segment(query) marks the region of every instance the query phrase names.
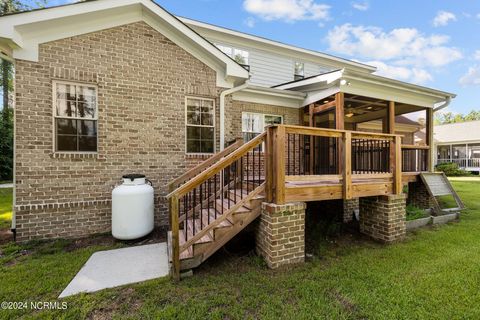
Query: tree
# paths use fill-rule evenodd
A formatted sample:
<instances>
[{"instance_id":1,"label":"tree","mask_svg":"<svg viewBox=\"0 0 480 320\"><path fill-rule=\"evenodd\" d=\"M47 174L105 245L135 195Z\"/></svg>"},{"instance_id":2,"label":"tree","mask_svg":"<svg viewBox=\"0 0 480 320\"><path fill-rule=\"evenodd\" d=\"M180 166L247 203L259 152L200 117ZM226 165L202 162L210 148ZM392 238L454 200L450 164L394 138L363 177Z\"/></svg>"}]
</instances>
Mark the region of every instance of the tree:
<instances>
[{"instance_id":1,"label":"tree","mask_svg":"<svg viewBox=\"0 0 480 320\"><path fill-rule=\"evenodd\" d=\"M467 115L459 114L455 114L451 112L437 113L435 119L435 125L448 124L455 123L459 123L463 122L468 121L480 120L480 111L472 110Z\"/></svg>"}]
</instances>

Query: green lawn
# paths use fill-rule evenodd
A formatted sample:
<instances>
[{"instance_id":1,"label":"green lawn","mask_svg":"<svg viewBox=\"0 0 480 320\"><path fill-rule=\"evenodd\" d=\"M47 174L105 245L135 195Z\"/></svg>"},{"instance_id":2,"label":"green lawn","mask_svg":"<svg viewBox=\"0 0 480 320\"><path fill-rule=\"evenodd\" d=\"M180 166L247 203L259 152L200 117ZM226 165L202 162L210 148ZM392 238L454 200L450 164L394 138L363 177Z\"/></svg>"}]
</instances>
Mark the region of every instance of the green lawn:
<instances>
[{"instance_id":1,"label":"green lawn","mask_svg":"<svg viewBox=\"0 0 480 320\"><path fill-rule=\"evenodd\" d=\"M11 225L12 213L12 188L0 188L0 229L9 229Z\"/></svg>"},{"instance_id":2,"label":"green lawn","mask_svg":"<svg viewBox=\"0 0 480 320\"><path fill-rule=\"evenodd\" d=\"M55 311L0 311L0 317L12 319L22 315L28 318L108 319L113 318L146 319L380 319L480 319L480 179L466 181L451 179L469 209L464 212L460 222L421 230L409 235L406 241L393 245L381 245L354 236L320 246L320 256L303 265L274 271L267 269L261 260L253 255L238 257L225 254L214 256L190 277L175 285L168 279L158 279L135 285L67 298L68 309ZM17 246L12 244L2 247L4 256L0 259L0 301L53 301L92 253L111 246L97 246L72 250L72 241L58 241Z\"/></svg>"}]
</instances>

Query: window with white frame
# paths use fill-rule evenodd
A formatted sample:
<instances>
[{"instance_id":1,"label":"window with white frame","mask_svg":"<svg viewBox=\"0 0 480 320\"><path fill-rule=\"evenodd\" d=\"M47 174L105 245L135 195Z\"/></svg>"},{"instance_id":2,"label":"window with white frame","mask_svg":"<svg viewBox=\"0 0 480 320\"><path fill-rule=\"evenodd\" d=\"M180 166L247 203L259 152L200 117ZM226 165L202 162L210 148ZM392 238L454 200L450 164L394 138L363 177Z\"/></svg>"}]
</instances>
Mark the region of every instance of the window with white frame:
<instances>
[{"instance_id":1,"label":"window with white frame","mask_svg":"<svg viewBox=\"0 0 480 320\"><path fill-rule=\"evenodd\" d=\"M213 99L200 98L194 97L186 97L186 153L214 153L215 149L215 104Z\"/></svg>"},{"instance_id":2,"label":"window with white frame","mask_svg":"<svg viewBox=\"0 0 480 320\"><path fill-rule=\"evenodd\" d=\"M265 127L276 124L283 124L283 117L278 115L261 114L257 113L244 112L242 115L242 134L245 142L249 141L265 131Z\"/></svg>"},{"instance_id":3,"label":"window with white frame","mask_svg":"<svg viewBox=\"0 0 480 320\"><path fill-rule=\"evenodd\" d=\"M218 48L223 52L245 68L245 69L250 70L249 61L249 53L248 51L235 48L223 45L217 44L216 43L217 48Z\"/></svg>"},{"instance_id":4,"label":"window with white frame","mask_svg":"<svg viewBox=\"0 0 480 320\"><path fill-rule=\"evenodd\" d=\"M56 81L53 82L54 98L54 116L55 138L55 152L97 152L97 125L98 119L97 96L97 87L93 85Z\"/></svg>"},{"instance_id":5,"label":"window with white frame","mask_svg":"<svg viewBox=\"0 0 480 320\"><path fill-rule=\"evenodd\" d=\"M294 79L295 81L300 80L305 78L304 67L304 63L302 62L294 62Z\"/></svg>"}]
</instances>

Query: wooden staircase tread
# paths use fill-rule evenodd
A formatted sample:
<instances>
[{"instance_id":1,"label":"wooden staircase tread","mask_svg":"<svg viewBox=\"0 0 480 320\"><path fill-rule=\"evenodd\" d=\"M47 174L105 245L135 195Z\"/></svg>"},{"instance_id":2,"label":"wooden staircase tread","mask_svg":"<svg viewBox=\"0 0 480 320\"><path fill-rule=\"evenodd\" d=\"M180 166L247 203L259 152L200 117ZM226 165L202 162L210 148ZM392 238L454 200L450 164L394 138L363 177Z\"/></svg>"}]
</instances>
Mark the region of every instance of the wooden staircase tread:
<instances>
[{"instance_id":1,"label":"wooden staircase tread","mask_svg":"<svg viewBox=\"0 0 480 320\"><path fill-rule=\"evenodd\" d=\"M224 199L223 202L223 206L225 210L225 211L232 207L236 204L234 201L230 201L230 206L228 199ZM235 211L235 213L239 213L250 212L250 209L244 206L242 206ZM217 206L222 207L222 201L221 199L217 199Z\"/></svg>"},{"instance_id":2,"label":"wooden staircase tread","mask_svg":"<svg viewBox=\"0 0 480 320\"><path fill-rule=\"evenodd\" d=\"M209 223L211 224L212 223L217 219L221 217L221 215L217 210L217 215L215 218L215 209L209 208L211 209L204 209L202 210L203 222L204 227L207 227ZM232 225L228 220L224 220L218 224L215 228L219 228L228 227ZM210 221L208 219L208 212L210 216Z\"/></svg>"},{"instance_id":3,"label":"wooden staircase tread","mask_svg":"<svg viewBox=\"0 0 480 320\"><path fill-rule=\"evenodd\" d=\"M210 242L214 239L210 231L203 236L194 243L197 244ZM194 236L193 231L193 223L190 219L188 222L187 220L187 240L191 239ZM180 234L179 239L180 237L180 244L182 245L186 242L185 237L185 231L183 228L181 231L180 229ZM200 226L200 222L198 221L195 226L195 234L196 234L201 231Z\"/></svg>"}]
</instances>

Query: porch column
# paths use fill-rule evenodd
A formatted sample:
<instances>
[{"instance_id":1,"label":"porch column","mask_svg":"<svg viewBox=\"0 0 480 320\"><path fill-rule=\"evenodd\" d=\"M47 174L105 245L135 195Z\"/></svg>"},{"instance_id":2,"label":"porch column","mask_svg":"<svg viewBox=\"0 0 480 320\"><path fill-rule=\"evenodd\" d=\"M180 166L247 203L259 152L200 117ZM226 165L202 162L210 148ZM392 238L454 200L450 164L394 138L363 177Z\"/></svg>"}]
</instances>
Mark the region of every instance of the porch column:
<instances>
[{"instance_id":1,"label":"porch column","mask_svg":"<svg viewBox=\"0 0 480 320\"><path fill-rule=\"evenodd\" d=\"M344 130L345 126L344 105L344 92L340 92L335 94L335 129L340 130ZM342 141L339 141L337 148L338 152L336 153L340 156L338 156L338 168L340 175L343 171L343 158L342 160L344 147Z\"/></svg>"},{"instance_id":2,"label":"porch column","mask_svg":"<svg viewBox=\"0 0 480 320\"><path fill-rule=\"evenodd\" d=\"M387 123L386 128L387 130L383 132L385 133L392 134L395 134L395 103L394 101L390 101L388 106L387 113Z\"/></svg>"},{"instance_id":3,"label":"porch column","mask_svg":"<svg viewBox=\"0 0 480 320\"><path fill-rule=\"evenodd\" d=\"M429 153L428 157L427 166L429 172L433 172L434 170L433 163L434 151L435 151L433 147L433 108L427 108L426 111L426 134L427 144L429 147Z\"/></svg>"}]
</instances>

